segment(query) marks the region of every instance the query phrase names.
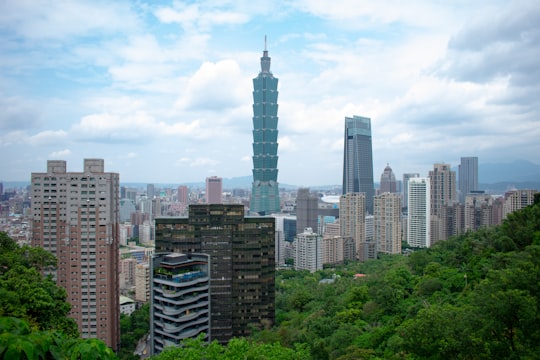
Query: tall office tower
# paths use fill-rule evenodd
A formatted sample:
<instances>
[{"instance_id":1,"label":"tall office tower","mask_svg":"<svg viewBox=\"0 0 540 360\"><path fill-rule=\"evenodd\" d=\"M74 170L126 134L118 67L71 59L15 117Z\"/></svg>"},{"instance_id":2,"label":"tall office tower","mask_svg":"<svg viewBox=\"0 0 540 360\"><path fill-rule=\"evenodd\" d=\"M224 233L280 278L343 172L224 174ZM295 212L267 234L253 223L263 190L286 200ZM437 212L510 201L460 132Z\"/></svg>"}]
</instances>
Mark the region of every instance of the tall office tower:
<instances>
[{"instance_id":1,"label":"tall office tower","mask_svg":"<svg viewBox=\"0 0 540 360\"><path fill-rule=\"evenodd\" d=\"M374 198L374 239L377 245L377 252L391 254L401 254L401 199L399 194L393 193L384 193Z\"/></svg>"},{"instance_id":2,"label":"tall office tower","mask_svg":"<svg viewBox=\"0 0 540 360\"><path fill-rule=\"evenodd\" d=\"M155 196L155 185L153 184L147 184L147 189L146 193L148 198L151 199L153 199Z\"/></svg>"},{"instance_id":3,"label":"tall office tower","mask_svg":"<svg viewBox=\"0 0 540 360\"><path fill-rule=\"evenodd\" d=\"M69 316L77 322L79 331L83 338L97 338L103 340L112 349L117 350L120 342L119 317L119 175L104 171L104 159L84 159L83 172L66 172L66 162L59 160L47 160L47 172L31 174L32 200L32 245L49 251L58 258L58 265L54 273L58 285L67 290L67 300L72 306Z\"/></svg>"},{"instance_id":4,"label":"tall office tower","mask_svg":"<svg viewBox=\"0 0 540 360\"><path fill-rule=\"evenodd\" d=\"M210 285L211 319L210 340L216 340L225 344L233 337L248 337L254 327L261 328L273 325L275 318L275 251L274 247L275 237L275 220L271 217L244 217L244 205L228 205L213 204L209 205L189 205L189 217L159 218L155 219L156 253L176 252L185 254L198 253L210 255Z\"/></svg>"},{"instance_id":5,"label":"tall office tower","mask_svg":"<svg viewBox=\"0 0 540 360\"><path fill-rule=\"evenodd\" d=\"M222 204L222 178L216 176L206 177L206 204Z\"/></svg>"},{"instance_id":6,"label":"tall office tower","mask_svg":"<svg viewBox=\"0 0 540 360\"><path fill-rule=\"evenodd\" d=\"M353 116L352 118L348 117L345 118L344 151L343 180L343 194L352 193L365 193L366 210L369 214L373 214L373 198L375 194L374 187L372 151L371 120L365 117Z\"/></svg>"},{"instance_id":7,"label":"tall office tower","mask_svg":"<svg viewBox=\"0 0 540 360\"><path fill-rule=\"evenodd\" d=\"M296 203L296 234L299 234L303 232L305 228L318 229L318 204L319 198L317 194L311 193L309 188L299 188L297 192Z\"/></svg>"},{"instance_id":8,"label":"tall office tower","mask_svg":"<svg viewBox=\"0 0 540 360\"><path fill-rule=\"evenodd\" d=\"M278 144L277 140L278 136L278 101L278 79L274 77L270 70L271 59L268 55L265 38L265 47L261 61L261 70L257 77L253 79L253 152L253 180L250 207L250 212L262 215L280 212L279 184L277 180L278 174Z\"/></svg>"},{"instance_id":9,"label":"tall office tower","mask_svg":"<svg viewBox=\"0 0 540 360\"><path fill-rule=\"evenodd\" d=\"M402 206L407 209L408 203L408 185L409 179L413 178L417 178L420 177L420 173L404 173L403 176L403 201Z\"/></svg>"},{"instance_id":10,"label":"tall office tower","mask_svg":"<svg viewBox=\"0 0 540 360\"><path fill-rule=\"evenodd\" d=\"M152 288L150 332L151 336L151 354L159 354L166 346L177 346L182 341L188 338L194 338L201 334L208 339L210 330L210 260L208 254L196 254L167 253L158 254L153 258L151 274Z\"/></svg>"},{"instance_id":11,"label":"tall office tower","mask_svg":"<svg viewBox=\"0 0 540 360\"><path fill-rule=\"evenodd\" d=\"M365 261L364 253L365 249L365 211L366 195L363 193L348 193L340 196L340 203L339 216L341 236L345 239L352 238L355 244L355 258L361 261Z\"/></svg>"},{"instance_id":12,"label":"tall office tower","mask_svg":"<svg viewBox=\"0 0 540 360\"><path fill-rule=\"evenodd\" d=\"M177 196L177 200L180 204L187 205L188 205L189 201L189 191L187 186L183 185L182 185L178 187Z\"/></svg>"},{"instance_id":13,"label":"tall office tower","mask_svg":"<svg viewBox=\"0 0 540 360\"><path fill-rule=\"evenodd\" d=\"M390 167L388 163L381 175L380 182L380 188L379 192L380 194L388 192L391 193L396 193L396 179L391 167Z\"/></svg>"},{"instance_id":14,"label":"tall office tower","mask_svg":"<svg viewBox=\"0 0 540 360\"><path fill-rule=\"evenodd\" d=\"M449 234L447 221L445 214L445 208L453 204L457 201L456 192L456 175L449 164L443 164L435 163L433 170L429 171L430 184L431 225L431 243L432 245L438 241L447 239L452 234Z\"/></svg>"},{"instance_id":15,"label":"tall office tower","mask_svg":"<svg viewBox=\"0 0 540 360\"><path fill-rule=\"evenodd\" d=\"M323 268L322 261L322 237L318 234L313 232L312 228L307 228L301 233L297 234L295 244L295 259L294 264L295 270L307 270L311 272L314 272Z\"/></svg>"},{"instance_id":16,"label":"tall office tower","mask_svg":"<svg viewBox=\"0 0 540 360\"><path fill-rule=\"evenodd\" d=\"M430 193L430 178L410 178L408 182L408 208L407 241L410 246L415 247L430 247L431 243L430 228L431 224L430 219L430 202L431 198Z\"/></svg>"},{"instance_id":17,"label":"tall office tower","mask_svg":"<svg viewBox=\"0 0 540 360\"><path fill-rule=\"evenodd\" d=\"M504 220L509 214L513 212L521 209L530 205L534 203L534 198L536 193L538 193L538 190L528 189L521 190L513 190L506 192L504 196L503 215Z\"/></svg>"},{"instance_id":18,"label":"tall office tower","mask_svg":"<svg viewBox=\"0 0 540 360\"><path fill-rule=\"evenodd\" d=\"M461 162L458 167L459 179L459 197L460 203L464 204L466 196L470 194L472 190L473 191L478 190L478 157L461 157Z\"/></svg>"}]
</instances>

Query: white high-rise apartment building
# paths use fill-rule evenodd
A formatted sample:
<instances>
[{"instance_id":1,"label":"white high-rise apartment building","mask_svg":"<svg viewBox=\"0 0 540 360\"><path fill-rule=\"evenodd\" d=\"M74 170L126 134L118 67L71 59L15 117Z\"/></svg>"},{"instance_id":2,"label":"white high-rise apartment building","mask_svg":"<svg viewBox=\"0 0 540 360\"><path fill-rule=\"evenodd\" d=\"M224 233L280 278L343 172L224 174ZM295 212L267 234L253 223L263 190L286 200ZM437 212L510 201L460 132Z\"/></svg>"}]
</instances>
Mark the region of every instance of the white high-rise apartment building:
<instances>
[{"instance_id":1,"label":"white high-rise apartment building","mask_svg":"<svg viewBox=\"0 0 540 360\"><path fill-rule=\"evenodd\" d=\"M364 193L348 193L340 197L340 207L339 212L340 230L342 238L354 238L356 254L356 258L363 262L364 259L365 235L365 223L366 201L366 197Z\"/></svg>"},{"instance_id":2,"label":"white high-rise apartment building","mask_svg":"<svg viewBox=\"0 0 540 360\"><path fill-rule=\"evenodd\" d=\"M83 338L99 338L114 350L118 350L120 341L119 318L119 174L104 172L104 159L84 159L83 172L66 172L66 161L58 160L47 160L47 172L31 173L32 200L32 245L47 250L57 257L58 264L53 273L58 285L66 289L68 302L72 305L69 316L77 322L79 331Z\"/></svg>"},{"instance_id":3,"label":"white high-rise apartment building","mask_svg":"<svg viewBox=\"0 0 540 360\"><path fill-rule=\"evenodd\" d=\"M401 198L399 194L395 193L384 193L374 198L374 239L377 245L377 252L391 254L401 254L401 231L402 227L401 222Z\"/></svg>"},{"instance_id":4,"label":"white high-rise apartment building","mask_svg":"<svg viewBox=\"0 0 540 360\"><path fill-rule=\"evenodd\" d=\"M295 242L295 270L307 270L311 272L314 272L323 268L323 261L322 240L321 236L313 232L311 228L306 228L303 233L297 234Z\"/></svg>"},{"instance_id":5,"label":"white high-rise apartment building","mask_svg":"<svg viewBox=\"0 0 540 360\"><path fill-rule=\"evenodd\" d=\"M407 236L407 241L410 246L417 247L431 247L430 234L430 179L428 178L410 178L408 184L408 213Z\"/></svg>"}]
</instances>

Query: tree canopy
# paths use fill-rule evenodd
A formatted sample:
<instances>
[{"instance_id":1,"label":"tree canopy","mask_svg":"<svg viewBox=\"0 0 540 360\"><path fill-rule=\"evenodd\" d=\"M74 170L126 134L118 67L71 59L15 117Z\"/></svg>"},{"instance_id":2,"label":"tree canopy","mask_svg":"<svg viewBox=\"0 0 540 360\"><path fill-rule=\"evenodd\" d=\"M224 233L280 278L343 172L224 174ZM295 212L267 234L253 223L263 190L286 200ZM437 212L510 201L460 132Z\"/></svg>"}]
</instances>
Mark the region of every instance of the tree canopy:
<instances>
[{"instance_id":1,"label":"tree canopy","mask_svg":"<svg viewBox=\"0 0 540 360\"><path fill-rule=\"evenodd\" d=\"M96 339L80 339L75 321L67 316L70 309L70 304L66 302L67 295L64 289L56 285L51 276L43 276L41 272L57 264L54 256L43 249L26 246L19 247L16 242L4 233L0 231L0 359L115 359L117 355L100 340Z\"/></svg>"}]
</instances>

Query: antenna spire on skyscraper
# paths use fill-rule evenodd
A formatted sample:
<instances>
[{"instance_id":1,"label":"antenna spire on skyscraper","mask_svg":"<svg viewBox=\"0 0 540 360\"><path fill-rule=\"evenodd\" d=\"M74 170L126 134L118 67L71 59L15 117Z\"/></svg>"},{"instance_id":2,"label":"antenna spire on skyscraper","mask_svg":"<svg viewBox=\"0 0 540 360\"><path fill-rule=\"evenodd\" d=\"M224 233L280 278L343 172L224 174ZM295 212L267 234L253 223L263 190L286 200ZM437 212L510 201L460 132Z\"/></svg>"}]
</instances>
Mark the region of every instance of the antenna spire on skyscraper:
<instances>
[{"instance_id":1,"label":"antenna spire on skyscraper","mask_svg":"<svg viewBox=\"0 0 540 360\"><path fill-rule=\"evenodd\" d=\"M264 41L264 48L263 55L261 58L261 73L262 73L270 74L270 67L271 59L268 55L267 44L267 37L265 34Z\"/></svg>"}]
</instances>

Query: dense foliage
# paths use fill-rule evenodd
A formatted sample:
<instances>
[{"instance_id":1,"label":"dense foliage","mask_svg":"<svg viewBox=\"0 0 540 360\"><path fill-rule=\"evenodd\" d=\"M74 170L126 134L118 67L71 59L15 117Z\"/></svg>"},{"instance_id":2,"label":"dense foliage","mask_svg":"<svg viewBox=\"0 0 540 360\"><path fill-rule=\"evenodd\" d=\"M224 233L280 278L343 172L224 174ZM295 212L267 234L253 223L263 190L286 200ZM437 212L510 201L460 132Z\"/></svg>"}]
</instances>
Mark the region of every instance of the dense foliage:
<instances>
[{"instance_id":1,"label":"dense foliage","mask_svg":"<svg viewBox=\"0 0 540 360\"><path fill-rule=\"evenodd\" d=\"M141 339L144 340L149 331L150 318L150 308L148 303L137 309L130 315L121 314L120 319L121 344L119 354L119 358L123 360L138 359L139 357L134 354L137 345Z\"/></svg>"},{"instance_id":2,"label":"dense foliage","mask_svg":"<svg viewBox=\"0 0 540 360\"><path fill-rule=\"evenodd\" d=\"M289 346L299 343L308 344L313 359L481 359L540 358L540 292L540 200L533 205L510 215L502 226L469 233L441 242L429 249L419 250L408 256L384 256L380 259L361 264L353 263L313 274L290 271L279 271L276 281L277 303L277 325L275 329L258 333L254 340L276 342ZM322 278L336 278L333 284L318 283ZM354 273L364 273L365 277L354 277Z\"/></svg>"},{"instance_id":3,"label":"dense foliage","mask_svg":"<svg viewBox=\"0 0 540 360\"><path fill-rule=\"evenodd\" d=\"M154 360L174 360L178 359L187 360L198 360L202 359L209 360L235 360L239 359L248 360L256 360L260 359L271 360L307 360L311 359L309 352L305 344L297 344L292 348L285 347L277 343L271 343L253 342L243 338L234 338L225 346L215 341L208 344L204 341L202 335L195 339L188 339L183 342L182 347L170 347L166 349L158 355L151 358Z\"/></svg>"}]
</instances>

